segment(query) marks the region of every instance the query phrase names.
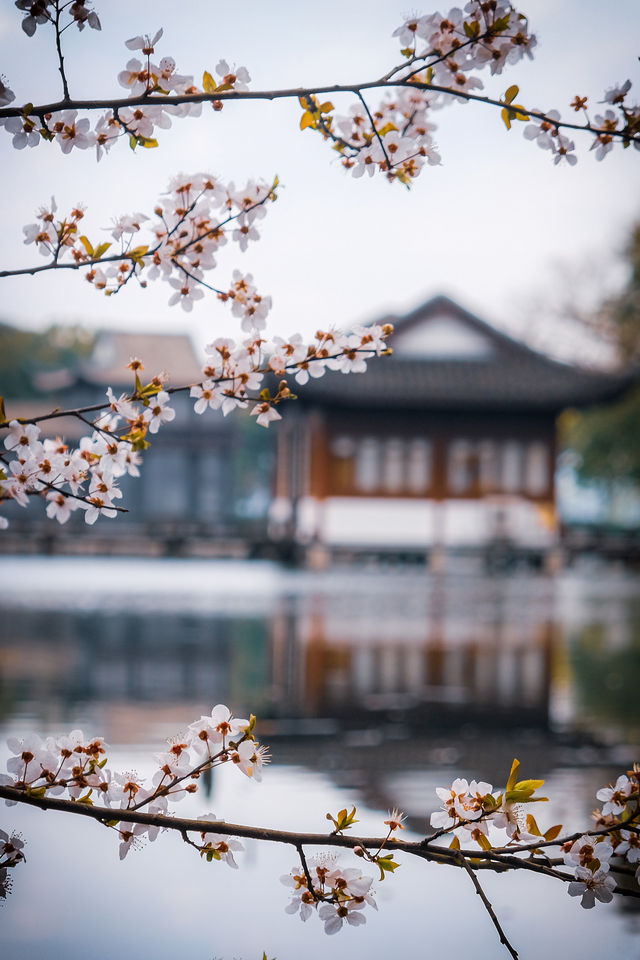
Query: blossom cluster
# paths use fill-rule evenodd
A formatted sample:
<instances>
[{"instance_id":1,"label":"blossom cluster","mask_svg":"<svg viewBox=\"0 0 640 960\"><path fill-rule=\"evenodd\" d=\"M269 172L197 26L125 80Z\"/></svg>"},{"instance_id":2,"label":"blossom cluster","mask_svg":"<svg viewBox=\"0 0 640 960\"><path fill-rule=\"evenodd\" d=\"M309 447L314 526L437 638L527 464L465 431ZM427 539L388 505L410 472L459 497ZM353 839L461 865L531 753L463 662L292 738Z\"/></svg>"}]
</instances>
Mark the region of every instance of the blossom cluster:
<instances>
[{"instance_id":1,"label":"blossom cluster","mask_svg":"<svg viewBox=\"0 0 640 960\"><path fill-rule=\"evenodd\" d=\"M488 68L492 75L500 75L505 67L516 63L525 56L532 58L537 39L529 30L528 19L508 2L485 2L470 0L463 9L455 7L447 13L408 18L393 34L400 41L406 62L389 73L385 79L387 85L401 87L390 94L373 110L367 107L362 96L346 116L333 115L333 103L322 104L313 96L304 96L300 101L304 111L300 127L318 130L342 156L342 164L355 178L380 172L389 179L410 185L425 166L440 164L440 155L432 137L436 127L431 118L431 112L453 102L468 103L467 95L483 89L483 83L477 73ZM603 102L618 105L619 117L611 109L591 120L586 114L586 128L594 134L595 159L601 160L612 149L615 130L625 144L631 142L640 149L640 106L629 106L624 100L631 84L627 82L606 92ZM511 86L505 96L503 117L509 129L513 120L532 120L523 132L526 138L551 151L555 164L564 161L573 166L577 161L574 141L562 132L559 111L551 110L545 114L536 109L532 118L521 105L510 105L519 88ZM575 98L581 101L583 110L586 98Z\"/></svg>"},{"instance_id":2,"label":"blossom cluster","mask_svg":"<svg viewBox=\"0 0 640 960\"><path fill-rule=\"evenodd\" d=\"M291 899L284 911L289 914L299 914L302 921L306 921L315 911L324 925L324 932L329 935L337 933L344 925L358 926L367 922L363 910L368 905L377 910L377 905L371 889L374 879L365 875L357 868L347 868L337 863L336 858L328 853L308 860L309 879L301 866L295 865L289 873L281 877L281 883L292 889Z\"/></svg>"},{"instance_id":3,"label":"blossom cluster","mask_svg":"<svg viewBox=\"0 0 640 960\"><path fill-rule=\"evenodd\" d=\"M144 385L140 379L144 364L134 357L128 365L136 376L134 392L117 397L109 386L104 408L92 423L79 411L73 411L93 429L75 448L60 439L42 438L39 424L12 420L0 426L7 431L0 459L0 499L10 498L25 508L34 494L47 500L46 515L64 525L75 510L83 510L86 524L93 524L100 516L115 517L122 494L117 482L125 475L139 477L142 452L150 446L148 437L175 418L175 409L170 405L171 395L164 387L162 377L156 376ZM257 334L239 343L229 338L217 338L208 345L202 383L172 390L189 390L196 414L203 414L207 409L220 410L225 416L237 408L250 409L261 427L281 418L276 406L292 396L286 379L280 379L275 395L264 385L266 378L293 376L300 385L329 371L365 372L367 360L388 350L386 341L393 328L388 324L355 328L351 334L319 330L311 343L304 343L300 335L268 341ZM258 311L261 306L250 279L235 272L233 287L235 298L246 312L254 302ZM258 322L255 313L251 317L251 324ZM0 517L0 529L8 524Z\"/></svg>"},{"instance_id":4,"label":"blossom cluster","mask_svg":"<svg viewBox=\"0 0 640 960\"><path fill-rule=\"evenodd\" d=\"M250 278L236 272L230 288L222 290L206 284L205 275L215 268L217 251L231 240L243 251L261 236L256 225L266 214L266 203L275 199L277 181L271 185L252 179L240 188L209 173L190 174L181 174L173 178L154 210L153 219L141 212L120 216L107 228L113 240L94 244L80 232L80 222L84 216L84 208L78 204L67 217L58 217L55 198L36 212L37 222L23 227L25 244L34 244L39 253L50 258L54 267L68 254L79 267L88 266L84 277L95 289L110 295L116 293L133 278L144 288L149 280L161 279L174 289L168 301L170 306L178 304L187 312L192 310L194 302L204 296L203 287L214 290L221 300L232 302L232 312L241 318L243 330L263 330L272 299L259 295ZM119 245L119 252L113 252L114 243Z\"/></svg>"},{"instance_id":5,"label":"blossom cluster","mask_svg":"<svg viewBox=\"0 0 640 960\"><path fill-rule=\"evenodd\" d=\"M120 417L107 414L95 423L97 428L76 447L71 447L60 439L40 438L40 428L35 424L22 424L15 420L10 422L4 442L6 453L0 456L0 497L11 498L25 508L32 494L43 496L47 502L46 512L50 518L64 524L76 509L84 510L86 523L93 524L99 516L116 517L117 510L115 502L122 497L117 480L124 475L139 476L140 455L131 442L120 439L114 432ZM143 430L152 429L163 419L168 419L171 412L163 411L161 398L156 400L156 407L148 407L141 416Z\"/></svg>"},{"instance_id":6,"label":"blossom cluster","mask_svg":"<svg viewBox=\"0 0 640 960\"><path fill-rule=\"evenodd\" d=\"M583 908L592 908L597 901L610 902L617 884L610 871L624 856L635 872L635 880L640 886L640 766L636 766L618 778L615 785L603 788L596 793L597 799L604 802L602 809L594 814L597 830L565 841L557 840L561 847L564 864L573 869L573 879L568 878L567 892L572 896L580 896ZM467 835L484 850L497 849L495 838L490 839L490 828L504 829L508 838L507 850L516 849L523 844L528 851L535 851L538 844L548 846L556 840L562 828L558 824L542 834L533 816L524 814L523 805L534 800L547 799L533 796L543 781L516 781L517 767L504 792L495 792L489 783L456 778L449 788L437 788L436 792L442 803L442 809L431 814L431 825L443 834L454 833L453 848L460 849L460 835Z\"/></svg>"},{"instance_id":7,"label":"blossom cluster","mask_svg":"<svg viewBox=\"0 0 640 960\"><path fill-rule=\"evenodd\" d=\"M495 76L527 55L531 59L537 42L530 30L527 17L506 0L470 0L463 8L455 7L447 12L408 17L392 34L400 42L403 61L377 83L395 90L371 111L361 95L346 115L334 115L332 102L321 103L310 91L299 98L304 111L300 127L318 130L342 156L342 165L356 177L380 171L389 179L409 185L426 165L440 164L440 155L433 139L434 126L430 112L453 102L464 103L484 86L478 74L487 69ZM131 108L121 103L105 110L92 127L90 119L72 108L41 114L28 105L18 114L0 119L17 149L36 146L43 140L56 141L64 152L95 147L98 161L123 136L133 147L157 147L156 130L170 128L173 119L201 115L203 94L217 111L223 108L222 95L246 93L251 78L246 67L219 60L213 74L205 70L200 86L191 75L177 73L175 59L167 55L156 61L156 46L164 33L160 28L154 35L137 36L125 41L127 49L138 52L117 75L118 83L128 91ZM592 134L595 157L601 161L613 147L614 140L640 147L640 107L626 102L630 80L605 92L603 101L619 110L608 109L591 120L586 110L586 97L577 96L571 106L585 115L585 130ZM512 120L530 120L524 135L552 153L554 162L577 163L574 141L560 129L567 126L556 109L545 113L512 103L515 87L510 87L503 101L487 101L499 106L508 129ZM22 25L31 36L39 23L54 22L49 8L52 0L19 0L17 6L29 12ZM81 30L86 23L99 30L97 15L82 1L71 4L69 12ZM15 100L14 92L3 82L0 86L0 108Z\"/></svg>"},{"instance_id":8,"label":"blossom cluster","mask_svg":"<svg viewBox=\"0 0 640 960\"><path fill-rule=\"evenodd\" d=\"M161 827L126 820L126 812L142 810L151 815L168 815L170 798L174 802L198 791L198 779L215 765L231 764L256 783L261 780L262 766L270 760L267 748L257 743L253 734L255 718L249 720L234 717L228 707L218 703L211 713L190 724L184 736L171 739L164 751L155 755L156 768L150 783L146 783L134 772L118 772L110 769L106 753L107 747L102 737L89 738L80 730L73 730L66 736L41 738L35 734L7 740L11 755L7 763L8 775L0 775L0 784L18 789L35 798L52 797L109 808L115 816L107 822L120 836L120 860L144 840L154 841ZM204 850L207 859L224 860L230 867L237 867L232 852L243 848L240 842L214 834L203 826ZM211 813L201 820L222 822Z\"/></svg>"},{"instance_id":9,"label":"blossom cluster","mask_svg":"<svg viewBox=\"0 0 640 960\"><path fill-rule=\"evenodd\" d=\"M55 23L56 9L55 0L15 0L15 5L18 9L27 12L22 22L22 29L29 37L33 36L38 26L47 23ZM91 0L74 0L67 4L67 14L70 18L69 24L74 23L81 32L86 25L100 31L101 25L98 16L92 8Z\"/></svg>"},{"instance_id":10,"label":"blossom cluster","mask_svg":"<svg viewBox=\"0 0 640 960\"><path fill-rule=\"evenodd\" d=\"M245 67L231 66L222 58L215 67L216 79L208 72L204 72L202 88L195 84L193 75L176 73L176 62L172 56L163 56L157 63L152 58L164 30L160 29L152 36L136 36L126 41L124 46L133 51L139 51L143 59L131 58L117 77L119 85L127 90L130 99L145 99L145 103L111 108L102 113L93 126L91 120L73 108L36 116L27 108L18 116L0 119L0 123L12 137L13 146L17 149L38 146L42 141L57 142L64 154L74 149L85 150L95 148L98 162L120 138L128 138L131 147L157 147L156 129L169 129L173 118L200 117L203 103L189 99L174 103L153 104L153 95L187 98L195 94L248 90L250 75ZM48 0L19 0L29 7L43 7L42 11L25 19L22 27L31 36L38 23L53 22ZM85 10L84 1L73 5L79 9L74 18L80 29L87 23L97 29L101 28L95 12ZM7 105L15 99L13 91L3 86L0 105ZM222 101L213 101L214 109L222 109ZM25 23L34 24L30 33Z\"/></svg>"}]
</instances>

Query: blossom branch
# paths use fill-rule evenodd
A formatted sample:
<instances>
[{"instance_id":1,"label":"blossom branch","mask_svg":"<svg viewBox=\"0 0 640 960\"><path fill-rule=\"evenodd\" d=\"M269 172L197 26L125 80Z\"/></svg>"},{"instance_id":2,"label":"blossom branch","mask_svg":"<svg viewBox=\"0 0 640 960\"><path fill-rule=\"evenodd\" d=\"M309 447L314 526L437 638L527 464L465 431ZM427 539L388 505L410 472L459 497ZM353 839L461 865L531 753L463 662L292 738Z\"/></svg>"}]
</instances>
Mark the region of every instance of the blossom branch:
<instances>
[{"instance_id":1,"label":"blossom branch","mask_svg":"<svg viewBox=\"0 0 640 960\"><path fill-rule=\"evenodd\" d=\"M34 106L30 112L34 115L46 115L65 109L88 111L114 110L139 105L177 106L187 104L257 100L275 101L286 99L304 99L322 94L352 94L359 97L366 90L403 88L418 89L427 92L440 93L471 102L475 102L501 109L510 106L503 100L453 88L449 86L415 79L398 78L389 80L384 79L344 84L331 84L308 87L286 88L260 91L248 90L233 90L208 94L203 92L173 95L154 95L150 98L148 94L125 98L61 100ZM531 116L542 121L552 122L554 126L596 135L601 133L602 129L589 122L582 124L550 118L547 113L526 108L526 112ZM616 139L640 143L640 133L629 134L622 130L612 130L611 135ZM0 108L0 119L24 116L22 108L15 107Z\"/></svg>"}]
</instances>

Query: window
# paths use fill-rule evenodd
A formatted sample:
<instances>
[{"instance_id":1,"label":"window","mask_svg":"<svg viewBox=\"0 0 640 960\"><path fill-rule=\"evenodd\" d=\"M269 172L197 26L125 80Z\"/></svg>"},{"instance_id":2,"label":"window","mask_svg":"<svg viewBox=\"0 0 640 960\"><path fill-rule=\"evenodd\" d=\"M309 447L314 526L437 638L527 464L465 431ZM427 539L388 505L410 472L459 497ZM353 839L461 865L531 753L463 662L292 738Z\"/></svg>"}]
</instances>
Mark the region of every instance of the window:
<instances>
[{"instance_id":1,"label":"window","mask_svg":"<svg viewBox=\"0 0 640 960\"><path fill-rule=\"evenodd\" d=\"M477 460L474 455L473 445L468 440L458 439L450 443L448 451L448 487L452 493L462 493L470 491L473 486L477 469Z\"/></svg>"},{"instance_id":2,"label":"window","mask_svg":"<svg viewBox=\"0 0 640 960\"><path fill-rule=\"evenodd\" d=\"M414 494L419 494L425 492L431 484L431 445L429 441L424 439L411 440L408 446L407 465L407 476L406 481L408 491Z\"/></svg>"},{"instance_id":3,"label":"window","mask_svg":"<svg viewBox=\"0 0 640 960\"><path fill-rule=\"evenodd\" d=\"M527 492L533 495L540 495L547 491L548 487L548 476L549 464L548 449L545 443L540 440L529 443L526 451L525 474L525 487Z\"/></svg>"},{"instance_id":4,"label":"window","mask_svg":"<svg viewBox=\"0 0 640 960\"><path fill-rule=\"evenodd\" d=\"M480 488L482 492L493 491L499 486L499 455L497 445L494 441L488 440L482 440L478 445L478 457Z\"/></svg>"},{"instance_id":5,"label":"window","mask_svg":"<svg viewBox=\"0 0 640 960\"><path fill-rule=\"evenodd\" d=\"M380 443L374 438L364 438L358 445L356 454L355 477L355 486L358 491L365 492L375 491L379 487L380 465Z\"/></svg>"},{"instance_id":6,"label":"window","mask_svg":"<svg viewBox=\"0 0 640 960\"><path fill-rule=\"evenodd\" d=\"M520 489L522 485L522 456L523 452L521 443L514 440L504 442L502 453L502 489L507 492L514 492Z\"/></svg>"},{"instance_id":7,"label":"window","mask_svg":"<svg viewBox=\"0 0 640 960\"><path fill-rule=\"evenodd\" d=\"M398 439L390 439L385 441L383 449L382 465L383 467L383 481L382 485L385 492L390 493L398 493L403 490L405 483L405 454L404 443Z\"/></svg>"}]
</instances>

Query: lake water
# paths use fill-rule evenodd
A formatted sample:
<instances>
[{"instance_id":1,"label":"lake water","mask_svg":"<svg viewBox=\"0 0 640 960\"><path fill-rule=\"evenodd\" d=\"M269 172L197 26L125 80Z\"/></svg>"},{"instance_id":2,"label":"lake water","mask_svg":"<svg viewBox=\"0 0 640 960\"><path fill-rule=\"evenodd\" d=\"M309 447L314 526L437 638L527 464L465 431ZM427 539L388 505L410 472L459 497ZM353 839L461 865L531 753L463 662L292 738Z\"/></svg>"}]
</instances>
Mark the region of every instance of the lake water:
<instances>
[{"instance_id":1,"label":"lake water","mask_svg":"<svg viewBox=\"0 0 640 960\"><path fill-rule=\"evenodd\" d=\"M0 754L4 768L6 736L27 732L61 733L76 727L106 738L114 769L152 771L151 754L217 702L227 703L237 715L258 714L258 737L271 745L273 760L258 786L227 767L216 771L208 788L175 807L180 816L213 813L230 821L321 832L327 828L325 813L356 804L362 834L380 834L390 806L408 813L408 836L423 836L437 801L434 788L462 775L504 785L512 759L519 756L524 776L544 778L551 801L535 811L543 825L563 822L569 830L587 826L597 790L640 755L640 590L636 575L595 565L549 577L524 571L491 578L460 562L437 577L412 568L292 572L272 564L205 561L4 557L0 559ZM446 955L449 960L508 956L464 873L404 859L400 870L378 887L379 912L368 911L367 925L327 939L316 916L304 924L283 912L290 897L278 878L296 863L290 850L247 843L239 871L204 862L177 837L166 835L119 863L117 837L92 822L79 823L62 814L3 806L0 827L23 831L28 861L15 870L13 892L0 908L1 940L9 955L30 958L132 957L260 960L263 950L280 960L368 957ZM583 911L560 884L527 875L482 875L484 885L522 960L548 956L594 960L614 955L640 959L640 909L628 899Z\"/></svg>"}]
</instances>

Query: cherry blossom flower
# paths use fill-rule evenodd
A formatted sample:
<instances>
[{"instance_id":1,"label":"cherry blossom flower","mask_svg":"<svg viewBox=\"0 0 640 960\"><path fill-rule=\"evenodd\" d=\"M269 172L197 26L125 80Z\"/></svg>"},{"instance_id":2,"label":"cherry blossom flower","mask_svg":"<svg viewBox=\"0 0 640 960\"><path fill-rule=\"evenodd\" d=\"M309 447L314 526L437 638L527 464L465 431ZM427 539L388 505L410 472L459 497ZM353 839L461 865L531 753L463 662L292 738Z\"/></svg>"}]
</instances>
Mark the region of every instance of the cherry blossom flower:
<instances>
[{"instance_id":1,"label":"cherry blossom flower","mask_svg":"<svg viewBox=\"0 0 640 960\"><path fill-rule=\"evenodd\" d=\"M13 134L12 144L15 149L22 149L27 146L34 147L38 145L41 139L41 135L33 120L27 117L12 117L0 120L0 125L4 126L8 133Z\"/></svg>"},{"instance_id":2,"label":"cherry blossom flower","mask_svg":"<svg viewBox=\"0 0 640 960\"><path fill-rule=\"evenodd\" d=\"M596 900L605 903L611 902L616 884L614 878L609 875L608 870L601 867L594 872L583 866L577 866L575 872L576 880L569 883L567 889L570 896L581 896L581 906L586 909L594 908Z\"/></svg>"},{"instance_id":3,"label":"cherry blossom flower","mask_svg":"<svg viewBox=\"0 0 640 960\"><path fill-rule=\"evenodd\" d=\"M222 82L219 86L227 88L231 88L238 91L247 91L249 83L251 79L246 67L235 67L231 68L226 60L220 60L215 69L217 74L222 78Z\"/></svg>"},{"instance_id":4,"label":"cherry blossom flower","mask_svg":"<svg viewBox=\"0 0 640 960\"><path fill-rule=\"evenodd\" d=\"M588 867L596 858L604 868L613 854L613 848L608 838L595 838L588 835L584 835L574 842L569 851L564 854L564 860L566 864Z\"/></svg>"},{"instance_id":5,"label":"cherry blossom flower","mask_svg":"<svg viewBox=\"0 0 640 960\"><path fill-rule=\"evenodd\" d=\"M139 49L147 56L152 54L157 43L163 35L163 29L160 27L151 39L149 35L141 36L137 36L125 41L125 45L127 48L132 50Z\"/></svg>"},{"instance_id":6,"label":"cherry blossom flower","mask_svg":"<svg viewBox=\"0 0 640 960\"><path fill-rule=\"evenodd\" d=\"M618 104L622 103L631 87L631 81L627 79L623 84L615 86L605 92L603 102L614 104Z\"/></svg>"},{"instance_id":7,"label":"cherry blossom flower","mask_svg":"<svg viewBox=\"0 0 640 960\"><path fill-rule=\"evenodd\" d=\"M149 407L145 409L143 416L148 422L150 432L156 434L163 423L172 421L175 417L175 410L168 406L170 399L170 395L165 391L160 391L151 401Z\"/></svg>"},{"instance_id":8,"label":"cherry blossom flower","mask_svg":"<svg viewBox=\"0 0 640 960\"><path fill-rule=\"evenodd\" d=\"M0 106L5 106L12 102L15 98L15 94L13 92L3 81L7 78L0 77Z\"/></svg>"},{"instance_id":9,"label":"cherry blossom flower","mask_svg":"<svg viewBox=\"0 0 640 960\"><path fill-rule=\"evenodd\" d=\"M7 450L14 450L29 454L32 456L39 456L43 450L42 444L39 442L40 430L38 426L34 424L21 424L16 420L12 420L9 425L9 432L4 441L4 445Z\"/></svg>"},{"instance_id":10,"label":"cherry blossom flower","mask_svg":"<svg viewBox=\"0 0 640 960\"><path fill-rule=\"evenodd\" d=\"M52 0L41 0L37 4L31 0L15 0L16 7L21 10L29 11L27 15L22 22L22 29L29 37L33 36L38 26L43 24L52 20L52 15L46 8L51 5Z\"/></svg>"},{"instance_id":11,"label":"cherry blossom flower","mask_svg":"<svg viewBox=\"0 0 640 960\"><path fill-rule=\"evenodd\" d=\"M555 121L560 121L560 113L556 110L551 110L546 115L547 119L543 120L536 118L532 118L532 122L525 127L523 133L525 138L531 140L535 140L541 149L549 149L555 151L554 139L558 134L558 129ZM536 108L533 112L541 112Z\"/></svg>"},{"instance_id":12,"label":"cherry blossom flower","mask_svg":"<svg viewBox=\"0 0 640 960\"><path fill-rule=\"evenodd\" d=\"M194 409L197 414L203 414L207 408L215 410L219 408L222 402L222 398L216 393L216 386L214 382L210 380L206 380L200 385L194 385L190 390L190 396L196 398L196 402L194 405Z\"/></svg>"},{"instance_id":13,"label":"cherry blossom flower","mask_svg":"<svg viewBox=\"0 0 640 960\"><path fill-rule=\"evenodd\" d=\"M62 492L53 490L47 494L48 506L47 504L46 513L49 518L55 519L61 524L66 523L73 511L77 509L80 505L79 501L70 496L65 496Z\"/></svg>"},{"instance_id":14,"label":"cherry blossom flower","mask_svg":"<svg viewBox=\"0 0 640 960\"><path fill-rule=\"evenodd\" d=\"M333 904L325 903L321 904L318 910L318 915L324 924L324 932L330 936L341 930L344 923L354 926L358 926L366 923L366 918L361 911L364 909L364 902L352 899L338 904Z\"/></svg>"},{"instance_id":15,"label":"cherry blossom flower","mask_svg":"<svg viewBox=\"0 0 640 960\"><path fill-rule=\"evenodd\" d=\"M271 422L282 419L282 417L271 403L267 402L263 402L256 405L251 412L252 417L256 415L257 423L263 426L268 427Z\"/></svg>"},{"instance_id":16,"label":"cherry blossom flower","mask_svg":"<svg viewBox=\"0 0 640 960\"><path fill-rule=\"evenodd\" d=\"M122 134L122 126L114 116L112 112L108 110L97 122L93 134L96 150L97 161L99 161L104 153L108 152L117 140Z\"/></svg>"},{"instance_id":17,"label":"cherry blossom flower","mask_svg":"<svg viewBox=\"0 0 640 960\"><path fill-rule=\"evenodd\" d=\"M262 778L262 768L263 764L268 763L270 759L268 752L268 748L262 745L257 745L253 740L245 740L239 744L237 750L231 754L231 759L245 775L257 782L260 782Z\"/></svg>"},{"instance_id":18,"label":"cherry blossom flower","mask_svg":"<svg viewBox=\"0 0 640 960\"><path fill-rule=\"evenodd\" d=\"M217 752L220 747L225 748L228 742L240 737L249 724L248 720L234 717L228 707L221 703L213 707L210 716L201 716L200 720L193 723L189 726L190 736L190 741L197 751L210 753Z\"/></svg>"},{"instance_id":19,"label":"cherry blossom flower","mask_svg":"<svg viewBox=\"0 0 640 960\"><path fill-rule=\"evenodd\" d=\"M168 305L172 306L179 303L183 310L190 313L193 308L194 301L204 298L204 292L201 286L195 280L184 277L182 278L173 278L168 281L176 291L168 300Z\"/></svg>"},{"instance_id":20,"label":"cherry blossom flower","mask_svg":"<svg viewBox=\"0 0 640 960\"><path fill-rule=\"evenodd\" d=\"M626 859L631 863L640 862L640 835L639 833L623 829L620 832L623 841L616 846L615 853L621 855L626 853Z\"/></svg>"},{"instance_id":21,"label":"cherry blossom flower","mask_svg":"<svg viewBox=\"0 0 640 960\"><path fill-rule=\"evenodd\" d=\"M601 161L613 148L613 138L611 134L618 127L618 120L612 110L606 110L604 116L600 115L596 115L594 119L594 126L601 129L602 132L598 134L590 149L595 151L596 160Z\"/></svg>"},{"instance_id":22,"label":"cherry blossom flower","mask_svg":"<svg viewBox=\"0 0 640 960\"><path fill-rule=\"evenodd\" d=\"M624 812L627 800L634 788L632 781L625 774L618 777L615 785L600 789L596 794L596 798L601 801L604 801L602 811L603 815L612 814L618 815Z\"/></svg>"},{"instance_id":23,"label":"cherry blossom flower","mask_svg":"<svg viewBox=\"0 0 640 960\"><path fill-rule=\"evenodd\" d=\"M63 153L68 154L74 146L80 149L87 149L95 144L95 134L89 131L91 121L87 118L77 120L77 111L73 110L54 112L48 122L49 128L60 145Z\"/></svg>"}]
</instances>

